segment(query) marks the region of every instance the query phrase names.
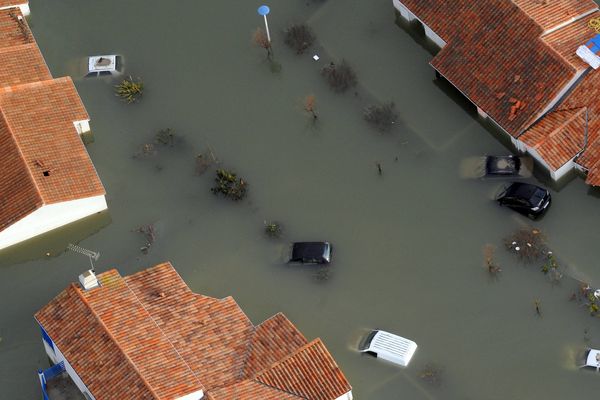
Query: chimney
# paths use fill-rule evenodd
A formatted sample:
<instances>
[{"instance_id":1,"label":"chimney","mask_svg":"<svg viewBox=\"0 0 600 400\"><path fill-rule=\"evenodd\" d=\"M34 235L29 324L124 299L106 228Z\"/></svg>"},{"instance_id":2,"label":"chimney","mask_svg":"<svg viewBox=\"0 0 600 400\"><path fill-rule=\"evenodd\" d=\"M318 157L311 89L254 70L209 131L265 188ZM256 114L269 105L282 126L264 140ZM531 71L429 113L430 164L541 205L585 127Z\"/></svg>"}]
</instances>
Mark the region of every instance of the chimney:
<instances>
[{"instance_id":1,"label":"chimney","mask_svg":"<svg viewBox=\"0 0 600 400\"><path fill-rule=\"evenodd\" d=\"M80 275L79 276L79 281L82 286L85 290L89 290L94 288L99 287L99 283L95 274L92 270L87 270L87 271Z\"/></svg>"}]
</instances>

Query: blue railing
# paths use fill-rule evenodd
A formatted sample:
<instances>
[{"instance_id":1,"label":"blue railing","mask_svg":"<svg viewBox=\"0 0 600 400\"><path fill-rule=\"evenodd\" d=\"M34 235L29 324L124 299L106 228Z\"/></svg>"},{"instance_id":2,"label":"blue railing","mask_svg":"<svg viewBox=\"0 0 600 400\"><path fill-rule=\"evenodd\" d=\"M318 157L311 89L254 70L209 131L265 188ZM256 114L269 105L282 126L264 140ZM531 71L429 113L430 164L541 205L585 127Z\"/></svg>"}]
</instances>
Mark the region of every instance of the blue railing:
<instances>
[{"instance_id":1,"label":"blue railing","mask_svg":"<svg viewBox=\"0 0 600 400\"><path fill-rule=\"evenodd\" d=\"M65 371L64 361L63 361L45 370L38 370L38 374L42 390L43 398L45 400L50 400L46 391L47 385L47 381L55 377Z\"/></svg>"}]
</instances>

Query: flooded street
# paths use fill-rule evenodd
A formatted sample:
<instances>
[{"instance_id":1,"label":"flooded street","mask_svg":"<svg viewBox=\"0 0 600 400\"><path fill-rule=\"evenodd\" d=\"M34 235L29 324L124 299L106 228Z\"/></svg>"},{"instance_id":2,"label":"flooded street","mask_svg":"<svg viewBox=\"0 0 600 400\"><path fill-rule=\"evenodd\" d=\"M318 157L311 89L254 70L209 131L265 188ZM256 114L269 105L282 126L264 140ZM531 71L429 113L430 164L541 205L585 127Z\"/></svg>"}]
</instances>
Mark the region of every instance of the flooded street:
<instances>
[{"instance_id":1,"label":"flooded street","mask_svg":"<svg viewBox=\"0 0 600 400\"><path fill-rule=\"evenodd\" d=\"M54 78L70 74L89 113L95 141L87 148L106 189L109 211L0 253L0 400L41 398L36 369L49 366L33 314L90 267L86 257L64 250L70 242L101 253L96 270L118 269L122 276L169 259L193 291L215 297L233 296L255 325L277 312L284 312L308 338L321 337L352 385L356 400L550 399L595 398L600 390L600 374L576 369L575 353L587 346L600 348L600 320L590 316L585 307L569 299L581 280L599 288L600 190L589 189L579 177L553 193L553 205L546 216L535 223L491 201L504 181L462 179L458 169L463 159L484 154L505 154L510 151L447 84L436 81L426 41L413 29L397 25L391 0L288 0L272 3L269 17L275 60L282 68L274 72L264 50L252 44L252 32L264 23L255 10L260 3L230 0L217 2L136 0L123 1L31 0L30 25ZM542 230L566 277L554 285L540 270L541 262L525 265L503 248L504 237L527 225ZM143 79L146 89L140 103L127 105L113 95L115 80L81 78L84 58L96 54L123 54L126 73ZM382 328L414 340L420 346L408 368L400 368L355 351L359 338L370 328ZM215 167L200 175L196 170L196 155L212 152L221 167L234 170L249 183L248 199L237 203L211 195ZM328 240L334 245L333 262L326 280L309 267L285 265L284 255L290 241ZM324 65L345 59L357 72L358 86L342 95L331 91L319 71ZM388 134L376 131L362 119L365 106L394 101L400 120ZM318 42L301 56L283 44L283 32L292 22L309 24ZM493 280L484 266L483 248L488 243L497 247L495 257L503 272ZM146 241L136 228L153 223L157 238L145 255L140 249ZM277 241L264 235L264 220L281 221L285 234ZM421 378L421 372L429 363L442 370L437 386ZM154 143L157 132L170 127L175 134L173 146ZM306 95L315 95L317 122L302 108ZM542 175L525 181L547 185ZM534 301L540 300L542 317L536 315Z\"/></svg>"}]
</instances>

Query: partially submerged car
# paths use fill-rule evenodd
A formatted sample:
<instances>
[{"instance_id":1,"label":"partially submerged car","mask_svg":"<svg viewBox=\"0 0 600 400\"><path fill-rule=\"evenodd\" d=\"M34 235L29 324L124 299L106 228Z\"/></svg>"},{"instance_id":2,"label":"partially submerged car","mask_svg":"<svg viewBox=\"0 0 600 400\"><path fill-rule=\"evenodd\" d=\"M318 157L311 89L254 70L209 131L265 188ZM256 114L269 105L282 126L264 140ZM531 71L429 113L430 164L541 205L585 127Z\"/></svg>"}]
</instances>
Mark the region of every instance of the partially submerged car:
<instances>
[{"instance_id":1,"label":"partially submerged car","mask_svg":"<svg viewBox=\"0 0 600 400\"><path fill-rule=\"evenodd\" d=\"M359 351L365 353L373 355L380 358L402 366L407 366L412 358L417 348L417 344L415 342L397 335L381 330L372 330L363 340L359 346Z\"/></svg>"},{"instance_id":2,"label":"partially submerged car","mask_svg":"<svg viewBox=\"0 0 600 400\"><path fill-rule=\"evenodd\" d=\"M102 55L98 56L93 56L89 57L88 62L88 71L86 77L108 76L120 74L122 68L122 64L121 57L117 55Z\"/></svg>"},{"instance_id":3,"label":"partially submerged car","mask_svg":"<svg viewBox=\"0 0 600 400\"><path fill-rule=\"evenodd\" d=\"M597 372L600 371L600 350L593 349L589 348L584 352L582 368L594 368Z\"/></svg>"},{"instance_id":4,"label":"partially submerged car","mask_svg":"<svg viewBox=\"0 0 600 400\"><path fill-rule=\"evenodd\" d=\"M513 155L508 155L504 156L485 156L485 177L525 177L531 174L530 169L531 159L527 157L521 157Z\"/></svg>"},{"instance_id":5,"label":"partially submerged car","mask_svg":"<svg viewBox=\"0 0 600 400\"><path fill-rule=\"evenodd\" d=\"M468 178L501 178L506 177L519 178L523 178L531 176L531 172L533 168L533 160L529 157L524 157L513 155L487 155L482 157L471 157L466 159L461 162L461 176Z\"/></svg>"},{"instance_id":6,"label":"partially submerged car","mask_svg":"<svg viewBox=\"0 0 600 400\"><path fill-rule=\"evenodd\" d=\"M551 203L551 196L548 190L538 186L531 184L519 182L514 182L507 187L503 191L496 199L499 204L510 208L531 218L535 219L547 211Z\"/></svg>"},{"instance_id":7,"label":"partially submerged car","mask_svg":"<svg viewBox=\"0 0 600 400\"><path fill-rule=\"evenodd\" d=\"M332 247L329 242L297 242L292 245L291 255L289 261L290 262L294 262L306 264L327 264L331 263Z\"/></svg>"}]
</instances>

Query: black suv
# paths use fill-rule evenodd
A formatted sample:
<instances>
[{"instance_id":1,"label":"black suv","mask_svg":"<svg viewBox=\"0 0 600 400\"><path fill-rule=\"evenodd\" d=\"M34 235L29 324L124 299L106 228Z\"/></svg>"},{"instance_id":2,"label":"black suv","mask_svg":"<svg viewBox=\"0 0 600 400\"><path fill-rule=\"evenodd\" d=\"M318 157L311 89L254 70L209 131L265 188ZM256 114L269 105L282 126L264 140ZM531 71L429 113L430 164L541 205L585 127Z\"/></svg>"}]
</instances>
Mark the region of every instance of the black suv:
<instances>
[{"instance_id":1,"label":"black suv","mask_svg":"<svg viewBox=\"0 0 600 400\"><path fill-rule=\"evenodd\" d=\"M525 183L516 182L509 185L500 195L497 199L500 205L506 206L531 218L536 218L543 214L549 207L551 203L551 196L549 191L536 185Z\"/></svg>"}]
</instances>

